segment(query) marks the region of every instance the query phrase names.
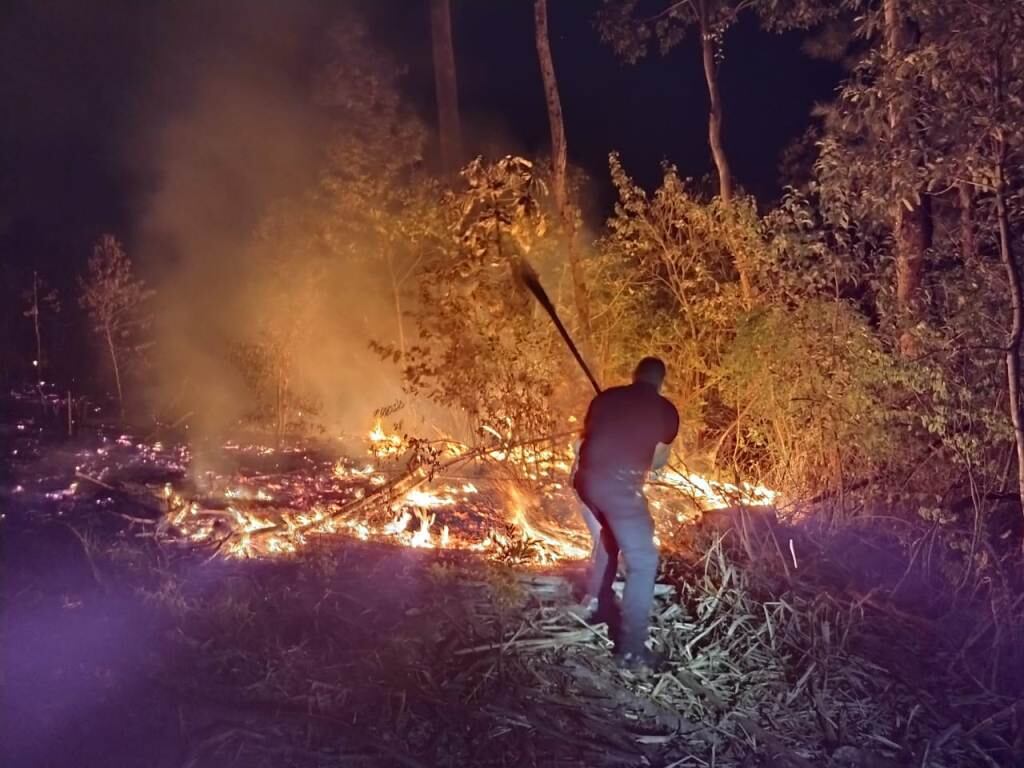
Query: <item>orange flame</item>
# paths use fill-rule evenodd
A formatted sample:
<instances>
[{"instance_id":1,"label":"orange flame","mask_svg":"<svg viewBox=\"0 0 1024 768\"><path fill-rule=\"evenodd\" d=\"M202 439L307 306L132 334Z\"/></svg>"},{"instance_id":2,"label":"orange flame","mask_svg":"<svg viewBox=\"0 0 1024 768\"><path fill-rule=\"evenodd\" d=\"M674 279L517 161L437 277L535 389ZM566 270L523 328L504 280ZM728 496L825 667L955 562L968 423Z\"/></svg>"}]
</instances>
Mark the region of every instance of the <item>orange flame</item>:
<instances>
[{"instance_id":1,"label":"orange flame","mask_svg":"<svg viewBox=\"0 0 1024 768\"><path fill-rule=\"evenodd\" d=\"M321 502L324 483L351 499L363 498L372 486L385 486L388 477L372 463L355 464L341 458L322 475L255 488L243 478L236 478L224 493L227 509L202 510L197 503L184 500L169 484L160 488L170 524L195 543L224 543L223 553L237 557L295 554L316 535L340 534L361 540L383 540L414 548L457 549L485 552L495 556L512 551L541 564L589 556L589 542L575 510L578 500L553 478L568 476L570 451L548 447L522 447L491 451L489 459L511 462L547 479L546 491L573 514L565 525L544 511L539 497L532 497L523 487L511 484L497 489L497 500L492 482L482 491L470 480L432 482L408 491L391 501L391 520L381 523L379 506L362 516L339 517L340 503ZM657 474L650 505L659 529L664 521L684 518L671 501L681 491L700 510L739 503L771 504L777 497L772 490L757 485L724 483L693 473L666 470ZM404 438L386 432L379 418L367 436L370 453L379 458L398 455L407 448ZM317 498L308 509L288 508L288 489L298 486L301 499ZM234 447L230 449L264 453L262 446ZM473 522L468 526L457 521L469 515Z\"/></svg>"}]
</instances>

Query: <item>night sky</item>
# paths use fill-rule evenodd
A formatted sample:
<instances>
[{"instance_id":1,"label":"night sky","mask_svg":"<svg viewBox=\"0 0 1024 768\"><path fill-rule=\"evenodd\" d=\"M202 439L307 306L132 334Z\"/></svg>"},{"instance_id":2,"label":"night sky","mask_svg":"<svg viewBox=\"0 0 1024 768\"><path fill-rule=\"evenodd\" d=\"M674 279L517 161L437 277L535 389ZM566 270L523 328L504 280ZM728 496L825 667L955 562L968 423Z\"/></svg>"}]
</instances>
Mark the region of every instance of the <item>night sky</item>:
<instances>
[{"instance_id":1,"label":"night sky","mask_svg":"<svg viewBox=\"0 0 1024 768\"><path fill-rule=\"evenodd\" d=\"M113 230L131 245L139 221L161 179L149 156L153 135L189 105L210 67L240 61L239 70L292 84L298 96L307 91L321 37L339 0L102 0L17 0L5 3L0 23L0 97L5 113L0 132L0 257L27 266L81 268L98 233ZM571 162L584 168L593 180L597 215L606 214L611 198L607 180L607 153L619 149L628 171L647 186L656 184L663 159L677 164L684 175L699 178L713 171L706 141L706 95L696 38L692 35L668 57L651 56L635 66L621 64L599 39L591 21L599 0L549 0L552 44L565 114ZM737 181L765 203L779 193L778 160L781 149L806 128L812 103L829 99L841 75L837 67L805 58L798 35L770 36L748 21L730 32L721 76L726 108L726 142ZM541 153L547 152L548 126L533 38L531 1L527 0L452 0L460 101L471 151ZM356 3L368 12L377 39L409 65L405 91L431 125L434 118L427 0L379 0Z\"/></svg>"}]
</instances>

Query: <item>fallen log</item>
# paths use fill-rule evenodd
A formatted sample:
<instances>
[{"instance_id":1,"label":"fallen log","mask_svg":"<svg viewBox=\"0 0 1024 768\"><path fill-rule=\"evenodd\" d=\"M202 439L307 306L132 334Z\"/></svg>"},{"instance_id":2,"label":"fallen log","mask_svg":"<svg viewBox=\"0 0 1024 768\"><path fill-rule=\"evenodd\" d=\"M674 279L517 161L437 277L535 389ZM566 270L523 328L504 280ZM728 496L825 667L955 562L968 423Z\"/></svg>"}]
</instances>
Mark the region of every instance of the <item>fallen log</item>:
<instances>
[{"instance_id":1,"label":"fallen log","mask_svg":"<svg viewBox=\"0 0 1024 768\"><path fill-rule=\"evenodd\" d=\"M141 496L81 472L76 471L74 477L79 480L85 481L106 491L110 494L154 514L154 520L165 514L162 505L153 504L151 496Z\"/></svg>"}]
</instances>

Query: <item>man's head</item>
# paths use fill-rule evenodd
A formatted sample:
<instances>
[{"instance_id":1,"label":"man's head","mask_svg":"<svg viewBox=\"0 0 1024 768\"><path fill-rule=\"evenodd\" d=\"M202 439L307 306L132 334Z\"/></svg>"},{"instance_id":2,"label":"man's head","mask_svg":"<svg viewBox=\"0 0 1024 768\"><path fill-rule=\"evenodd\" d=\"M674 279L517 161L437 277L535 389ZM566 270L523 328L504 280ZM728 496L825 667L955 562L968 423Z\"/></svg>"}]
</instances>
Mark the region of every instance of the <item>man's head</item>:
<instances>
[{"instance_id":1,"label":"man's head","mask_svg":"<svg viewBox=\"0 0 1024 768\"><path fill-rule=\"evenodd\" d=\"M659 392L666 376L666 368L665 364L661 359L654 357L645 357L638 364L635 369L633 376L633 382L644 382L653 385Z\"/></svg>"}]
</instances>

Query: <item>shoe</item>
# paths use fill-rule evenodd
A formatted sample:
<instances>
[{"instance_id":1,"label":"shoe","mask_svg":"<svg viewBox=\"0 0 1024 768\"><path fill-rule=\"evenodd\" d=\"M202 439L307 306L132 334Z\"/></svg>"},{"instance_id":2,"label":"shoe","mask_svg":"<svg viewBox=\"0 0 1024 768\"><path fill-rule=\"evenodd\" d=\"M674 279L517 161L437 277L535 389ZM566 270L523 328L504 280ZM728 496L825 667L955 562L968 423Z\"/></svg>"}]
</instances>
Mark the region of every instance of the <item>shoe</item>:
<instances>
[{"instance_id":1,"label":"shoe","mask_svg":"<svg viewBox=\"0 0 1024 768\"><path fill-rule=\"evenodd\" d=\"M615 652L614 656L616 664L621 668L634 672L656 673L664 666L664 657L646 648L638 651Z\"/></svg>"}]
</instances>

